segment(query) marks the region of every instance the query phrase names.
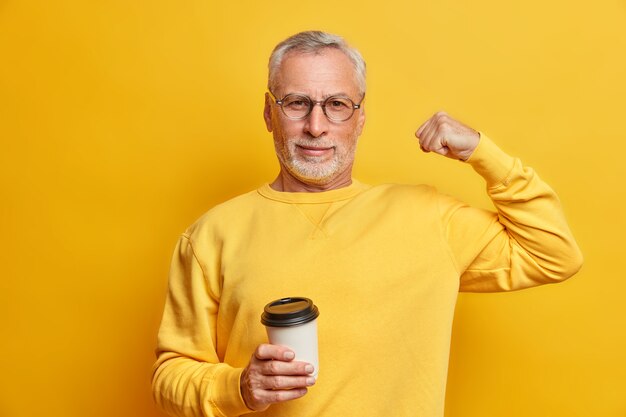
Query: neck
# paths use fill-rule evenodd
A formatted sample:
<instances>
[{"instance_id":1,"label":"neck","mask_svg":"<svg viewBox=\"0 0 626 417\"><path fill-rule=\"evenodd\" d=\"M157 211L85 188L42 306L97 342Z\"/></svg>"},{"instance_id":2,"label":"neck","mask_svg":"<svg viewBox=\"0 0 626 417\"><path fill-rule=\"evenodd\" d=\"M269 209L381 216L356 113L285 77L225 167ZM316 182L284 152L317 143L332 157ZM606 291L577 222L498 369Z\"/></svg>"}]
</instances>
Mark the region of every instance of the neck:
<instances>
[{"instance_id":1,"label":"neck","mask_svg":"<svg viewBox=\"0 0 626 417\"><path fill-rule=\"evenodd\" d=\"M286 192L322 192L346 187L352 184L351 170L346 170L345 175L340 175L327 182L321 183L306 182L293 176L281 169L280 173L274 181L270 185L271 188L277 191Z\"/></svg>"}]
</instances>

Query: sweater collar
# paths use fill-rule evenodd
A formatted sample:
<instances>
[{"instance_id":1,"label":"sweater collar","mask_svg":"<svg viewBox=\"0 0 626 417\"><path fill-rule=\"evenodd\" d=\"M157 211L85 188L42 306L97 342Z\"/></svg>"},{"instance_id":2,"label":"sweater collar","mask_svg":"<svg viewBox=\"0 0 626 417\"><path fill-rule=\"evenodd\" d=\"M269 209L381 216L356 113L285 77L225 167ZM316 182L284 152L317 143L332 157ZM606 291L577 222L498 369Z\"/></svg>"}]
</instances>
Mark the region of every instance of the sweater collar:
<instances>
[{"instance_id":1,"label":"sweater collar","mask_svg":"<svg viewBox=\"0 0 626 417\"><path fill-rule=\"evenodd\" d=\"M266 198L277 201L288 203L314 204L319 203L328 203L348 199L353 197L370 187L353 179L350 185L342 188L320 192L284 192L273 190L267 182L257 190L259 194Z\"/></svg>"}]
</instances>

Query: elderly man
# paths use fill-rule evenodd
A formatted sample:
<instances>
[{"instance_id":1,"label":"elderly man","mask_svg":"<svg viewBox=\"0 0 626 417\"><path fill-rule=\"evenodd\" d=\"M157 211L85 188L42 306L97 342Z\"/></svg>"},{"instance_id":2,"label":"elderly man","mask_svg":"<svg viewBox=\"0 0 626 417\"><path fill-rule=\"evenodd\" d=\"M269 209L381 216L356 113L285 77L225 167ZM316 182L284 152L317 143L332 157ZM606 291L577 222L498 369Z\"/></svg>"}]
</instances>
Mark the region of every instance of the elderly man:
<instances>
[{"instance_id":1,"label":"elderly man","mask_svg":"<svg viewBox=\"0 0 626 417\"><path fill-rule=\"evenodd\" d=\"M416 133L422 150L464 161L483 177L497 213L475 209L424 186L398 185L368 186L351 178L355 149L364 124L365 65L359 53L336 36L320 32L302 32L277 45L270 59L264 118L273 139L281 171L272 183L212 208L182 235L173 258L167 299L159 336L152 386L157 403L169 414L183 416L235 416L252 412L265 416L403 416L442 417L453 314L458 291L484 292L513 290L565 280L580 268L582 257L565 221L556 195L533 171L503 152L487 137L440 111L420 126ZM287 347L269 344L259 318L266 302L291 295L310 297L318 305L320 373L316 381L312 365L294 360L294 353Z\"/></svg>"}]
</instances>

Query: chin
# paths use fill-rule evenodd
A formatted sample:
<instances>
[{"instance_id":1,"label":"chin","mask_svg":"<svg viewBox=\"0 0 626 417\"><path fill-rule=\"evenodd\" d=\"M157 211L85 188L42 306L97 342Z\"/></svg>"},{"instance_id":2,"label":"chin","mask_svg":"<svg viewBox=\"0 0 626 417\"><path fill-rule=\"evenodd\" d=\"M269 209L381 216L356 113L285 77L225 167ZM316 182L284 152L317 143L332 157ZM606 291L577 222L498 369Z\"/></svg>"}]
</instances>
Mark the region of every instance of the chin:
<instances>
[{"instance_id":1,"label":"chin","mask_svg":"<svg viewBox=\"0 0 626 417\"><path fill-rule=\"evenodd\" d=\"M292 162L286 165L290 173L301 182L312 185L326 185L332 182L339 174L340 170L336 163L327 163L329 166L322 167L318 166L313 166L309 163L302 164L302 161L289 161Z\"/></svg>"},{"instance_id":2,"label":"chin","mask_svg":"<svg viewBox=\"0 0 626 417\"><path fill-rule=\"evenodd\" d=\"M297 171L297 170L290 169L290 173L297 179L302 182L307 184L321 186L326 185L332 182L335 177L335 173L328 175L323 176L313 175Z\"/></svg>"}]
</instances>

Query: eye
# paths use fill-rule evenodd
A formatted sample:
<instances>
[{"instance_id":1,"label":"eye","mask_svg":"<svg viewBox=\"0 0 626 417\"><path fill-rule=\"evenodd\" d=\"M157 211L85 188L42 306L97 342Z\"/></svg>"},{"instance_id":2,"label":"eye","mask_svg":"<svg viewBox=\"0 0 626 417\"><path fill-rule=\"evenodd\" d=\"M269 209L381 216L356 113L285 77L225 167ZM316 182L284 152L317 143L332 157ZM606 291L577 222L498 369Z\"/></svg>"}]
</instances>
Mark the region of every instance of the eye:
<instances>
[{"instance_id":1,"label":"eye","mask_svg":"<svg viewBox=\"0 0 626 417\"><path fill-rule=\"evenodd\" d=\"M332 98L328 101L328 105L334 110L338 110L351 107L346 99L338 99Z\"/></svg>"},{"instance_id":2,"label":"eye","mask_svg":"<svg viewBox=\"0 0 626 417\"><path fill-rule=\"evenodd\" d=\"M309 104L309 100L305 97L297 96L293 96L295 97L289 97L285 98L283 105L285 107L295 110L299 110L303 109L308 108Z\"/></svg>"}]
</instances>

